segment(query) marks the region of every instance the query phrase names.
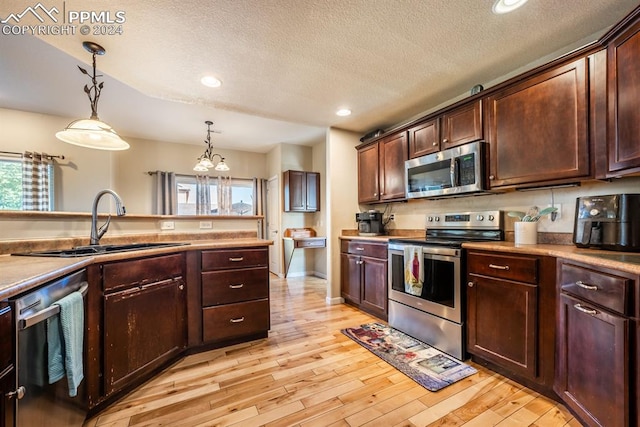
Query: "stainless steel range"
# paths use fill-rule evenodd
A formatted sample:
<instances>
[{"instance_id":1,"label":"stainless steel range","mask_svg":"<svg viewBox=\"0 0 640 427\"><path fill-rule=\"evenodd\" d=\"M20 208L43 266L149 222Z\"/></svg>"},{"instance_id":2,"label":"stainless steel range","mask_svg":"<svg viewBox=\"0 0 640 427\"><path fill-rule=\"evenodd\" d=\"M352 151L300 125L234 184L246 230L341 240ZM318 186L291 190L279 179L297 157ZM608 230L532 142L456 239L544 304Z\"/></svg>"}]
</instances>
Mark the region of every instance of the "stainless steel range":
<instances>
[{"instance_id":1,"label":"stainless steel range","mask_svg":"<svg viewBox=\"0 0 640 427\"><path fill-rule=\"evenodd\" d=\"M497 241L504 240L503 215L501 211L426 214L426 228L425 239L389 239L389 325L461 360L466 359L465 338L465 288L462 284L462 276L465 270L465 261L462 243L472 241Z\"/></svg>"}]
</instances>

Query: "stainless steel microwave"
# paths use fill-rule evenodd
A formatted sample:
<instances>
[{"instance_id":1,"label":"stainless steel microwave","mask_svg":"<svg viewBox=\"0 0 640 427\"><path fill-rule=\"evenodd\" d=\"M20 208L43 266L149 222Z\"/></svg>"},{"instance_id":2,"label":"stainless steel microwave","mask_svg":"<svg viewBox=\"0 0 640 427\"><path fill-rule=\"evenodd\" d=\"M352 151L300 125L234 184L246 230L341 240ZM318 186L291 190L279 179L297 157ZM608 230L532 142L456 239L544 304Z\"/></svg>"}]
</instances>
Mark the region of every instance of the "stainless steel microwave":
<instances>
[{"instance_id":1,"label":"stainless steel microwave","mask_svg":"<svg viewBox=\"0 0 640 427\"><path fill-rule=\"evenodd\" d=\"M482 193L488 190L485 173L488 144L483 141L477 141L406 161L405 166L406 198L435 198L460 195L470 193Z\"/></svg>"}]
</instances>

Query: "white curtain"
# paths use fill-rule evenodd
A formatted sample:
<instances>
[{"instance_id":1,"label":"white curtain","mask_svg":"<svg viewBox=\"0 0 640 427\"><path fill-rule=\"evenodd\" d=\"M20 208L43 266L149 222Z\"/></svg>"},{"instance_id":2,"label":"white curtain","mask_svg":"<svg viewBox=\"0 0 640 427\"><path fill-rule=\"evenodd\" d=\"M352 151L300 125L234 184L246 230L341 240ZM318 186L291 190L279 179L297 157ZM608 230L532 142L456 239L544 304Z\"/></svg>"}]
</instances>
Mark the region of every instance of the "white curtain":
<instances>
[{"instance_id":1,"label":"white curtain","mask_svg":"<svg viewBox=\"0 0 640 427\"><path fill-rule=\"evenodd\" d=\"M24 152L23 157L22 168L23 210L36 211L50 211L50 202L49 198L50 188L49 177L50 157L44 153L40 153Z\"/></svg>"},{"instance_id":2,"label":"white curtain","mask_svg":"<svg viewBox=\"0 0 640 427\"><path fill-rule=\"evenodd\" d=\"M210 179L208 175L196 175L196 215L212 215L211 208L210 183Z\"/></svg>"},{"instance_id":3,"label":"white curtain","mask_svg":"<svg viewBox=\"0 0 640 427\"><path fill-rule=\"evenodd\" d=\"M173 172L155 171L155 214L164 215L172 215L177 214L177 194L175 173Z\"/></svg>"},{"instance_id":4,"label":"white curtain","mask_svg":"<svg viewBox=\"0 0 640 427\"><path fill-rule=\"evenodd\" d=\"M220 177L219 175L218 180L218 215L230 215L232 211L232 186L230 177Z\"/></svg>"}]
</instances>

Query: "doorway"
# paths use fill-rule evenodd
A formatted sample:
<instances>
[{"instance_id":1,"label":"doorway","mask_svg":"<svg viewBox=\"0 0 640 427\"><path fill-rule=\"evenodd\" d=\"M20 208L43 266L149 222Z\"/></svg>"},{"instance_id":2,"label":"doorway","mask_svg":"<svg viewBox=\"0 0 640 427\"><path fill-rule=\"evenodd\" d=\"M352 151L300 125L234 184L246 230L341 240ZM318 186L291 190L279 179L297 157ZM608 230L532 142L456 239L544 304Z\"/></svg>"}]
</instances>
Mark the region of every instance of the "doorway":
<instances>
[{"instance_id":1,"label":"doorway","mask_svg":"<svg viewBox=\"0 0 640 427\"><path fill-rule=\"evenodd\" d=\"M280 236L280 188L278 175L268 179L267 186L267 214L266 218L267 228L267 238L273 241L273 245L269 245L269 269L272 273L282 277L281 265L282 267L281 250L282 240Z\"/></svg>"}]
</instances>

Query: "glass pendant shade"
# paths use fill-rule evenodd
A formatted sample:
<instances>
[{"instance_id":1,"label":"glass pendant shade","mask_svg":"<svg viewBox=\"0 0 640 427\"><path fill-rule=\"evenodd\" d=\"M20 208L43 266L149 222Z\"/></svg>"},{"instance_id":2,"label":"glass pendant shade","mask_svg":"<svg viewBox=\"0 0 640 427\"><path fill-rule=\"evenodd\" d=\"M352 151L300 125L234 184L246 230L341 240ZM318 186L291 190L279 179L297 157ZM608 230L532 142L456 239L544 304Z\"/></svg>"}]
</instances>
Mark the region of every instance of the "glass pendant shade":
<instances>
[{"instance_id":1,"label":"glass pendant shade","mask_svg":"<svg viewBox=\"0 0 640 427\"><path fill-rule=\"evenodd\" d=\"M215 167L214 169L217 171L229 171L230 169L226 163L225 162L224 157Z\"/></svg>"},{"instance_id":2,"label":"glass pendant shade","mask_svg":"<svg viewBox=\"0 0 640 427\"><path fill-rule=\"evenodd\" d=\"M199 164L202 166L207 169L215 167L212 161L208 158L203 156L204 157L201 157Z\"/></svg>"},{"instance_id":3,"label":"glass pendant shade","mask_svg":"<svg viewBox=\"0 0 640 427\"><path fill-rule=\"evenodd\" d=\"M56 137L65 142L75 145L94 149L116 151L129 149L130 145L126 141L122 140L112 127L101 121L94 119L81 119L72 122L63 130L56 133Z\"/></svg>"}]
</instances>

